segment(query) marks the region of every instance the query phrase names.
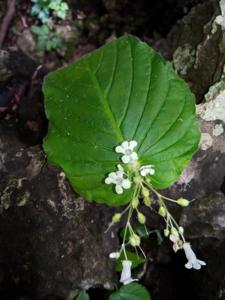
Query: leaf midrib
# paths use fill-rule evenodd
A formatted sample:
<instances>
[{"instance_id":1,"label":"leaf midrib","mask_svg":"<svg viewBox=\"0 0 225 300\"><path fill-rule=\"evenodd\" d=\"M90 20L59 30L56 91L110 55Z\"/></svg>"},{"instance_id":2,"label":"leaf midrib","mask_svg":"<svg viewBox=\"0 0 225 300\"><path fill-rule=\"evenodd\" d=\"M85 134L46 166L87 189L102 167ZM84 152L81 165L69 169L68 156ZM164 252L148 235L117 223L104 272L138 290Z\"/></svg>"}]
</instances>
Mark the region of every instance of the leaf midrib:
<instances>
[{"instance_id":1,"label":"leaf midrib","mask_svg":"<svg viewBox=\"0 0 225 300\"><path fill-rule=\"evenodd\" d=\"M91 77L93 84L97 91L99 96L99 98L103 106L105 112L108 118L110 119L113 130L116 135L116 136L120 142L124 141L124 138L120 128L118 126L114 115L110 106L108 98L104 94L97 78L95 73L92 70L88 61L86 61L86 63L87 69Z\"/></svg>"}]
</instances>

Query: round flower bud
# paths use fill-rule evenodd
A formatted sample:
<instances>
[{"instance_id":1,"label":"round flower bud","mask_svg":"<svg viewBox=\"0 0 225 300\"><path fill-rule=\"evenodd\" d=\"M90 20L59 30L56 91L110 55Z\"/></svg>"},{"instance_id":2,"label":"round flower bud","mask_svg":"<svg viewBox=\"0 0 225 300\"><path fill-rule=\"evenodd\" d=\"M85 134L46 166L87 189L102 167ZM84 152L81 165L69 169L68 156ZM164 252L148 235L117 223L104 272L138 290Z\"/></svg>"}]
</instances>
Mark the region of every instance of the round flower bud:
<instances>
[{"instance_id":1,"label":"round flower bud","mask_svg":"<svg viewBox=\"0 0 225 300\"><path fill-rule=\"evenodd\" d=\"M179 234L176 228L172 227L171 232L172 235L179 237Z\"/></svg>"},{"instance_id":2,"label":"round flower bud","mask_svg":"<svg viewBox=\"0 0 225 300\"><path fill-rule=\"evenodd\" d=\"M137 217L137 218L139 222L139 223L144 224L145 224L146 220L146 218L142 213L138 212Z\"/></svg>"},{"instance_id":3,"label":"round flower bud","mask_svg":"<svg viewBox=\"0 0 225 300\"><path fill-rule=\"evenodd\" d=\"M131 204L134 209L136 209L137 208L139 204L139 200L138 197L134 197L132 200Z\"/></svg>"},{"instance_id":4,"label":"round flower bud","mask_svg":"<svg viewBox=\"0 0 225 300\"><path fill-rule=\"evenodd\" d=\"M139 236L135 234L134 234L130 236L129 241L131 245L131 246L135 247L140 246L140 243L141 241Z\"/></svg>"},{"instance_id":5,"label":"round flower bud","mask_svg":"<svg viewBox=\"0 0 225 300\"><path fill-rule=\"evenodd\" d=\"M145 206L150 207L151 205L151 201L149 197L144 197L143 201Z\"/></svg>"},{"instance_id":6,"label":"round flower bud","mask_svg":"<svg viewBox=\"0 0 225 300\"><path fill-rule=\"evenodd\" d=\"M185 207L189 205L189 201L188 200L183 198L179 198L177 201L177 203L181 206Z\"/></svg>"},{"instance_id":7,"label":"round flower bud","mask_svg":"<svg viewBox=\"0 0 225 300\"><path fill-rule=\"evenodd\" d=\"M149 197L149 190L147 188L143 187L142 186L142 191L141 189L143 197L147 197L145 198Z\"/></svg>"},{"instance_id":8,"label":"round flower bud","mask_svg":"<svg viewBox=\"0 0 225 300\"><path fill-rule=\"evenodd\" d=\"M163 217L167 216L166 215L166 209L162 206L161 205L158 212L160 216L161 215Z\"/></svg>"},{"instance_id":9,"label":"round flower bud","mask_svg":"<svg viewBox=\"0 0 225 300\"><path fill-rule=\"evenodd\" d=\"M169 236L170 232L168 228L167 228L165 229L164 230L164 236L167 237Z\"/></svg>"},{"instance_id":10,"label":"round flower bud","mask_svg":"<svg viewBox=\"0 0 225 300\"><path fill-rule=\"evenodd\" d=\"M181 225L179 228L179 233L182 234L184 233L184 229Z\"/></svg>"},{"instance_id":11,"label":"round flower bud","mask_svg":"<svg viewBox=\"0 0 225 300\"><path fill-rule=\"evenodd\" d=\"M115 223L119 222L121 220L122 214L121 213L117 213L115 214L114 214L112 218L112 222Z\"/></svg>"}]
</instances>

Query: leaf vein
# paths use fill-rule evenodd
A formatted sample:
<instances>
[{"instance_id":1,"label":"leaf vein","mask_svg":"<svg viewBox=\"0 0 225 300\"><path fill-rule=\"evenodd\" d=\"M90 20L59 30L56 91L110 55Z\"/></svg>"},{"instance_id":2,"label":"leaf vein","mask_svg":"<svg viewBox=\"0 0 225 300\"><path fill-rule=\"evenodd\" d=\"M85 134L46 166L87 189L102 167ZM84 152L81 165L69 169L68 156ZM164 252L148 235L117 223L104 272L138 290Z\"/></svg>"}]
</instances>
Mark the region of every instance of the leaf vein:
<instances>
[{"instance_id":1,"label":"leaf vein","mask_svg":"<svg viewBox=\"0 0 225 300\"><path fill-rule=\"evenodd\" d=\"M149 76L148 87L145 99L145 101L141 115L137 125L132 139L134 139L135 136L142 120L144 115L145 109L148 102L148 98L149 94L151 81L152 73L152 66L150 72ZM155 58L150 57L150 67L151 65L151 61Z\"/></svg>"},{"instance_id":2,"label":"leaf vein","mask_svg":"<svg viewBox=\"0 0 225 300\"><path fill-rule=\"evenodd\" d=\"M162 136L151 145L143 154L143 155L148 151L155 145L161 141L163 137L167 134L178 120L182 114L184 110L186 102L186 98L185 96L185 100L181 111L178 116L174 121L167 129ZM177 141L173 144L172 144L168 147L157 153L158 154L162 152L168 148L169 148L177 143L180 139ZM181 139L183 137L182 135ZM186 130L185 133L186 135ZM155 152L154 155L156 154ZM152 124L154 124L153 122ZM189 128L188 129L189 131Z\"/></svg>"},{"instance_id":3,"label":"leaf vein","mask_svg":"<svg viewBox=\"0 0 225 300\"><path fill-rule=\"evenodd\" d=\"M119 141L123 141L124 139L123 135L120 129L117 125L116 120L110 105L109 102L108 98L104 94L101 87L97 77L93 72L88 61L89 60L86 60L87 68L92 79L94 85L97 90L98 94L99 94L100 100L104 108L106 114L110 120L111 122L112 128L114 131L114 132L119 140Z\"/></svg>"},{"instance_id":4,"label":"leaf vein","mask_svg":"<svg viewBox=\"0 0 225 300\"><path fill-rule=\"evenodd\" d=\"M120 127L121 127L123 123L126 118L127 114L130 104L131 96L133 88L134 74L134 61L132 49L131 45L129 42L130 47L131 61L131 82L128 96L128 100L124 111L120 121L118 122L119 126Z\"/></svg>"}]
</instances>

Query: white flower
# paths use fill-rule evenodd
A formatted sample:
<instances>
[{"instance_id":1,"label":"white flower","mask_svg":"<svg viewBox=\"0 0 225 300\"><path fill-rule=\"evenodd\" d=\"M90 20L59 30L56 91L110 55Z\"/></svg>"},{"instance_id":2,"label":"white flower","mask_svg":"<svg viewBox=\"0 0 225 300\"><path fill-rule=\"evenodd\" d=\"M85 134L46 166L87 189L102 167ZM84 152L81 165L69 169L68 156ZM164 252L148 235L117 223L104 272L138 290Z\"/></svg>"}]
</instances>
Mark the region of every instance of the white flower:
<instances>
[{"instance_id":1,"label":"white flower","mask_svg":"<svg viewBox=\"0 0 225 300\"><path fill-rule=\"evenodd\" d=\"M123 268L122 271L120 279L120 282L124 284L125 285L130 283L134 281L138 281L138 279L133 279L131 276L131 270L132 262L129 260L123 260L122 263Z\"/></svg>"},{"instance_id":2,"label":"white flower","mask_svg":"<svg viewBox=\"0 0 225 300\"><path fill-rule=\"evenodd\" d=\"M154 165L144 165L146 166L142 166L139 170L141 176L147 176L149 173L149 175L153 175L155 174Z\"/></svg>"},{"instance_id":3,"label":"white flower","mask_svg":"<svg viewBox=\"0 0 225 300\"><path fill-rule=\"evenodd\" d=\"M138 156L136 152L132 150L137 146L137 142L136 141L132 141L128 142L129 141L124 141L123 143L115 148L115 150L117 153L121 153L124 154L121 159L122 159L123 163L130 163L132 164L136 162L138 158Z\"/></svg>"},{"instance_id":4,"label":"white flower","mask_svg":"<svg viewBox=\"0 0 225 300\"><path fill-rule=\"evenodd\" d=\"M120 256L120 252L113 252L109 254L109 257L112 259L118 259Z\"/></svg>"},{"instance_id":5,"label":"white flower","mask_svg":"<svg viewBox=\"0 0 225 300\"><path fill-rule=\"evenodd\" d=\"M173 248L174 252L176 252L180 249L182 249L183 244L184 243L180 240L179 235L171 234L169 237L170 239L173 243Z\"/></svg>"},{"instance_id":6,"label":"white flower","mask_svg":"<svg viewBox=\"0 0 225 300\"><path fill-rule=\"evenodd\" d=\"M221 26L224 31L225 29L225 0L222 0L220 1L221 15L217 16L215 20L216 23Z\"/></svg>"},{"instance_id":7,"label":"white flower","mask_svg":"<svg viewBox=\"0 0 225 300\"><path fill-rule=\"evenodd\" d=\"M131 183L129 179L126 179L123 177L125 173L123 168L121 165L117 165L118 171L109 173L109 174L105 180L105 183L108 184L114 184L116 185L115 188L117 194L121 194L123 193L123 189L128 189L131 187Z\"/></svg>"},{"instance_id":8,"label":"white flower","mask_svg":"<svg viewBox=\"0 0 225 300\"><path fill-rule=\"evenodd\" d=\"M206 264L205 262L198 259L197 258L194 252L191 247L190 243L187 243L187 242L183 244L183 249L185 253L186 257L188 261L185 265L185 266L187 269L191 269L192 268L197 270L201 269L201 266L205 266Z\"/></svg>"}]
</instances>

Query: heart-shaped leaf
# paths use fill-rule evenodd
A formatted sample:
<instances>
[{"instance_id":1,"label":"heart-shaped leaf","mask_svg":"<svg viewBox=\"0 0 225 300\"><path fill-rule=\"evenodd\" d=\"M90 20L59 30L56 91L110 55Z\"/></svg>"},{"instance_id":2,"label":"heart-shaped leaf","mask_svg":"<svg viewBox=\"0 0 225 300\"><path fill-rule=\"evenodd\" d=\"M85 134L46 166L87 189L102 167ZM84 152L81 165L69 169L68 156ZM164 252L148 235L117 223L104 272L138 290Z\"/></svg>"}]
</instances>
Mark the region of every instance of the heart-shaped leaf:
<instances>
[{"instance_id":1,"label":"heart-shaped leaf","mask_svg":"<svg viewBox=\"0 0 225 300\"><path fill-rule=\"evenodd\" d=\"M150 296L146 288L145 289L142 285L135 283L130 283L132 284L124 285L122 286L119 291L115 292L114 293L110 295L109 300L150 300Z\"/></svg>"},{"instance_id":2,"label":"heart-shaped leaf","mask_svg":"<svg viewBox=\"0 0 225 300\"><path fill-rule=\"evenodd\" d=\"M44 88L46 113L49 120L49 130L44 142L44 148L49 160L63 169L75 190L88 200L94 200L98 202L113 205L121 205L128 202L133 192L133 187L120 195L116 194L112 186L104 184L104 179L109 172L115 171L117 165L120 161L121 155L115 152L115 147L125 140L136 140L138 144L135 150L138 154L140 165L155 164L155 173L151 178L152 187L163 189L174 183L197 149L200 136L196 119L194 97L186 83L176 75L170 64L164 60L152 49L146 44L131 36L127 36L118 39L85 56L74 64L49 74L45 79Z\"/></svg>"}]
</instances>

